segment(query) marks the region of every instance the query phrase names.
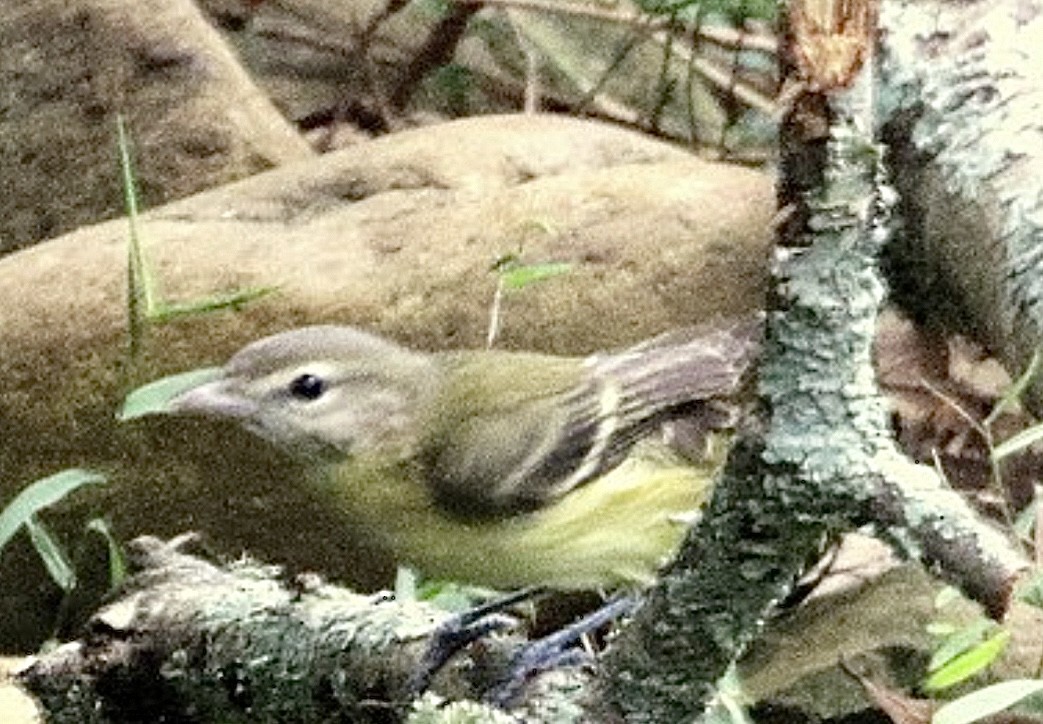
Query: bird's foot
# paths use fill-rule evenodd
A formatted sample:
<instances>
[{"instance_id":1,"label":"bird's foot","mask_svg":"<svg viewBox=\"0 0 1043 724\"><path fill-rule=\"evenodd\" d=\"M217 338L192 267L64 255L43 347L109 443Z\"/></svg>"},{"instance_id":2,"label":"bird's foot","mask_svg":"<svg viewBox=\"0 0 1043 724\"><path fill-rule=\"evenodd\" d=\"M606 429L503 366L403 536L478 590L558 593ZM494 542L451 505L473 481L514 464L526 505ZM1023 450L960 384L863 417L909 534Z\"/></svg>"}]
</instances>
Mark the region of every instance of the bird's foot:
<instances>
[{"instance_id":1,"label":"bird's foot","mask_svg":"<svg viewBox=\"0 0 1043 724\"><path fill-rule=\"evenodd\" d=\"M516 621L502 612L515 605L539 594L540 590L529 588L506 596L500 597L451 617L438 626L431 636L428 647L408 685L409 698L417 697L428 689L434 676L444 667L453 656L472 643L492 633L506 630L515 626Z\"/></svg>"},{"instance_id":2,"label":"bird's foot","mask_svg":"<svg viewBox=\"0 0 1043 724\"><path fill-rule=\"evenodd\" d=\"M579 620L555 632L524 646L514 657L505 676L486 694L485 699L496 706L507 709L513 703L529 681L540 673L564 666L579 665L589 660L589 654L582 648L574 646L583 636L594 632L606 624L633 612L639 603L637 598L630 596L621 596L613 599Z\"/></svg>"}]
</instances>

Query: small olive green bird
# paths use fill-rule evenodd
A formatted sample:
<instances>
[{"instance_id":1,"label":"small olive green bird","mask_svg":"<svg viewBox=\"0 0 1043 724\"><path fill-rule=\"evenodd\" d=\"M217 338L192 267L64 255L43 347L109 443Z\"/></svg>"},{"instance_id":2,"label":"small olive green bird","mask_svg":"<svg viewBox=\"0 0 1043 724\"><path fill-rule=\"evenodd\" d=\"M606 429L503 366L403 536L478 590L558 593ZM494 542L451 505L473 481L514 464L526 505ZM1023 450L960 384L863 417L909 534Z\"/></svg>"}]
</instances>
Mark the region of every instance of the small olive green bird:
<instances>
[{"instance_id":1,"label":"small olive green bird","mask_svg":"<svg viewBox=\"0 0 1043 724\"><path fill-rule=\"evenodd\" d=\"M717 461L683 456L663 437L664 424L694 420L704 431L721 427L723 403L737 392L759 344L760 319L703 329L672 332L621 352L577 358L491 350L420 353L351 327L311 326L277 334L247 345L223 367L200 370L153 382L127 396L122 418L158 413L191 413L228 418L309 461L317 484L331 496L350 524L383 543L400 563L411 565L427 576L504 589L531 586L565 589L608 589L648 584L674 552L706 496Z\"/></svg>"}]
</instances>

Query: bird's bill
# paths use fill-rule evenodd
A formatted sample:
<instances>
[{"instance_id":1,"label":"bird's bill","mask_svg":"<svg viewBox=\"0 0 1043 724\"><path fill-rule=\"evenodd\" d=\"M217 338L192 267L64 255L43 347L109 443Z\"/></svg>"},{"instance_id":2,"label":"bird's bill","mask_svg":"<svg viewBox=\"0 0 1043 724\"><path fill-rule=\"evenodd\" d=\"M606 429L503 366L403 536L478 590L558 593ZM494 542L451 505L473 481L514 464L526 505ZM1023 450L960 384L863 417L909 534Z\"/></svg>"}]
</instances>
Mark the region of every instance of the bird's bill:
<instances>
[{"instance_id":1,"label":"bird's bill","mask_svg":"<svg viewBox=\"0 0 1043 724\"><path fill-rule=\"evenodd\" d=\"M213 367L195 370L159 379L134 390L125 398L123 406L117 416L121 422L149 415L162 414L196 413L241 416L244 401L241 397L230 394L221 368Z\"/></svg>"}]
</instances>

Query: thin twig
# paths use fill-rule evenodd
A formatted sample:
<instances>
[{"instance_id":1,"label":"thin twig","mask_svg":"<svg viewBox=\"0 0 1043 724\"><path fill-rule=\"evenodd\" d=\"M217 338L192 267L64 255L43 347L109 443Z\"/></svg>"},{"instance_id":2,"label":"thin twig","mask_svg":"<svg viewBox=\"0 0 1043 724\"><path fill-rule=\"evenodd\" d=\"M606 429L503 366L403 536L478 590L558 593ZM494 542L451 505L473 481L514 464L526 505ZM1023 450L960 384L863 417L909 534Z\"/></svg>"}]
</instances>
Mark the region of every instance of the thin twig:
<instances>
[{"instance_id":1,"label":"thin twig","mask_svg":"<svg viewBox=\"0 0 1043 724\"><path fill-rule=\"evenodd\" d=\"M454 5L449 10L434 28L430 32L426 41L406 67L401 78L389 94L389 102L392 108L401 110L405 108L420 82L430 71L444 64L452 57L460 40L463 36L471 18L480 8L474 6Z\"/></svg>"},{"instance_id":2,"label":"thin twig","mask_svg":"<svg viewBox=\"0 0 1043 724\"><path fill-rule=\"evenodd\" d=\"M734 74L723 68L718 64L706 58L696 56L692 51L682 47L677 47L675 51L679 57L690 63L702 75L704 79L722 89L733 94L735 98L768 115L774 115L776 111L776 104L773 99L758 91L752 86L735 79ZM657 42L665 46L669 41L668 34L664 31L654 31L651 37Z\"/></svg>"},{"instance_id":3,"label":"thin twig","mask_svg":"<svg viewBox=\"0 0 1043 724\"><path fill-rule=\"evenodd\" d=\"M998 462L991 453L995 446L991 428L979 422L954 399L924 377L919 381L928 392L954 411L970 425L982 438L990 452L989 456L990 468L990 484L999 501L1000 510L1008 527L1014 529L1014 521L1008 497L1002 483L1002 473Z\"/></svg>"},{"instance_id":4,"label":"thin twig","mask_svg":"<svg viewBox=\"0 0 1043 724\"><path fill-rule=\"evenodd\" d=\"M619 24L636 25L647 19L649 28L658 29L670 27L670 21L652 16L642 12L636 7L633 12L610 10L600 6L575 3L562 3L551 0L450 0L451 4L512 8L576 16L608 21ZM702 27L697 29L701 38L727 48L754 50L772 54L777 53L778 43L773 35L758 33L740 33L730 28L714 27Z\"/></svg>"}]
</instances>

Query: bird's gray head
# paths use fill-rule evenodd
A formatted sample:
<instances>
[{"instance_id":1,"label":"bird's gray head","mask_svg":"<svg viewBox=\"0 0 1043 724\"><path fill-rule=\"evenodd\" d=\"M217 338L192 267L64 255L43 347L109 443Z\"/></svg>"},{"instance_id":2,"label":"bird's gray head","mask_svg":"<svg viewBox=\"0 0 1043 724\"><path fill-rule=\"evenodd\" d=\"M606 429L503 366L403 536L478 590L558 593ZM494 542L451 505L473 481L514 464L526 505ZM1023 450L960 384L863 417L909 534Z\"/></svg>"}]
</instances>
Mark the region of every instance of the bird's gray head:
<instances>
[{"instance_id":1,"label":"bird's gray head","mask_svg":"<svg viewBox=\"0 0 1043 724\"><path fill-rule=\"evenodd\" d=\"M214 379L180 393L167 406L174 413L186 412L238 419L246 428L294 452L309 455L345 456L360 451L407 445L419 406L437 383L438 370L430 357L407 350L389 341L351 327L311 325L258 340L235 354Z\"/></svg>"}]
</instances>

